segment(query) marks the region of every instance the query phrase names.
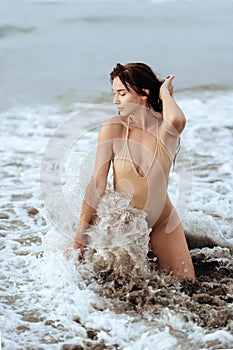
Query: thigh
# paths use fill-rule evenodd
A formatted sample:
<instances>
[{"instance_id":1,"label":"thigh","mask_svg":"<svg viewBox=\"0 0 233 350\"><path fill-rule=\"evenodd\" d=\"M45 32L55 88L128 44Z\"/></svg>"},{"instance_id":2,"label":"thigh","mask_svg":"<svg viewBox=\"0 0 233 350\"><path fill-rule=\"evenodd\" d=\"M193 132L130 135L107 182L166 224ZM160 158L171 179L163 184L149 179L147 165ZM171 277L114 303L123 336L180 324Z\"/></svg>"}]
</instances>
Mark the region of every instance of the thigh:
<instances>
[{"instance_id":1,"label":"thigh","mask_svg":"<svg viewBox=\"0 0 233 350\"><path fill-rule=\"evenodd\" d=\"M152 250L154 251L158 259L160 266L180 279L185 277L190 278L194 280L195 276L193 265L187 244L184 232L180 222L173 230L168 233L167 230L167 225L166 223L154 228L152 232L150 237L151 245Z\"/></svg>"}]
</instances>

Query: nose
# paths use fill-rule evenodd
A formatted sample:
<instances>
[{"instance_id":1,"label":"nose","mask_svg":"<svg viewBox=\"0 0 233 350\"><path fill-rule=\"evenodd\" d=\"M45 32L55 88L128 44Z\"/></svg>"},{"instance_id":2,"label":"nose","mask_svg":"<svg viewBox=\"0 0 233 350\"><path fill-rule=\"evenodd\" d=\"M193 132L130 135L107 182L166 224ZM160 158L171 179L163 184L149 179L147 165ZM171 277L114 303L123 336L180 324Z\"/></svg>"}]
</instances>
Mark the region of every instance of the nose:
<instances>
[{"instance_id":1,"label":"nose","mask_svg":"<svg viewBox=\"0 0 233 350\"><path fill-rule=\"evenodd\" d=\"M115 94L113 101L114 104L119 104L120 103L118 94Z\"/></svg>"}]
</instances>

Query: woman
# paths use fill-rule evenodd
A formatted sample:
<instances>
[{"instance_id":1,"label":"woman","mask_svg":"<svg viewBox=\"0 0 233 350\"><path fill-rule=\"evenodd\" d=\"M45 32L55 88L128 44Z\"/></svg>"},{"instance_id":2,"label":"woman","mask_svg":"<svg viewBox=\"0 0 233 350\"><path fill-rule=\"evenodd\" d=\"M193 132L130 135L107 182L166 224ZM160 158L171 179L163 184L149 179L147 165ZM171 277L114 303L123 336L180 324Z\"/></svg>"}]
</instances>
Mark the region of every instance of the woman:
<instances>
[{"instance_id":1,"label":"woman","mask_svg":"<svg viewBox=\"0 0 233 350\"><path fill-rule=\"evenodd\" d=\"M168 178L170 169L176 153L180 135L184 128L186 122L184 114L172 97L174 75L169 75L165 81L160 81L150 67L142 63L131 63L124 65L118 64L110 74L114 96L114 102L118 110L118 115L110 119L102 125L99 136L95 167L93 175L87 187L80 218L80 222L74 242L66 248L67 255L71 246L78 249L83 253L85 243L84 234L92 218L100 198L104 194L107 182L107 178L111 162L113 167L114 187L118 192L126 192L131 194L131 205L146 212L148 225L151 229L150 239L151 247L157 257L161 267L180 279L185 277L194 280L195 276L192 262L181 223L167 193Z\"/></svg>"}]
</instances>

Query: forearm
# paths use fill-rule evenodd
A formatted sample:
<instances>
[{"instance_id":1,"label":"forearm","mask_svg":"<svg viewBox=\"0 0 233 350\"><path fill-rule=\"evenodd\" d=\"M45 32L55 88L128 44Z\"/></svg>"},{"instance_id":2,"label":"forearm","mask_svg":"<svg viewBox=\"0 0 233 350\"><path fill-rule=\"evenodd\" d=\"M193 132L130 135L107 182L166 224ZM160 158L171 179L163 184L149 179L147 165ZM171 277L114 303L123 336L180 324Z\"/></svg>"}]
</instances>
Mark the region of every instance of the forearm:
<instances>
[{"instance_id":1,"label":"forearm","mask_svg":"<svg viewBox=\"0 0 233 350\"><path fill-rule=\"evenodd\" d=\"M162 110L164 121L169 123L171 128L175 128L176 132L180 134L183 130L185 126L186 122L185 115L172 96L173 92L173 86L172 82L175 76L173 75L169 75L165 81L163 83L160 88L160 98L162 101Z\"/></svg>"},{"instance_id":2,"label":"forearm","mask_svg":"<svg viewBox=\"0 0 233 350\"><path fill-rule=\"evenodd\" d=\"M98 182L96 179L92 178L90 182L87 187L84 200L82 206L82 208L80 216L80 220L76 235L75 240L83 240L83 236L88 226L92 219L94 213L95 213L101 197L104 194L106 186L106 181L105 179Z\"/></svg>"},{"instance_id":3,"label":"forearm","mask_svg":"<svg viewBox=\"0 0 233 350\"><path fill-rule=\"evenodd\" d=\"M82 207L82 211L80 217L80 219L76 234L75 238L75 242L78 244L84 244L84 234L87 229L92 218L94 213L95 213L95 209L88 205L84 200Z\"/></svg>"}]
</instances>

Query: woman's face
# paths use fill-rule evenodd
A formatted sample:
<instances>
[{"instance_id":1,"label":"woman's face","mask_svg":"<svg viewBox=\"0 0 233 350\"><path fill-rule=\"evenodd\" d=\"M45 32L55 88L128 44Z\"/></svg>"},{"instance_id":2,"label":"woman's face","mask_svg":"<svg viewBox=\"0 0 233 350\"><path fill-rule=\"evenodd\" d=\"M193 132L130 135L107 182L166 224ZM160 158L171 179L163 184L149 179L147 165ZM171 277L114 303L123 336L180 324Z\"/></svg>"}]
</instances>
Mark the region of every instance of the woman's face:
<instances>
[{"instance_id":1,"label":"woman's face","mask_svg":"<svg viewBox=\"0 0 233 350\"><path fill-rule=\"evenodd\" d=\"M114 93L114 99L113 103L117 106L118 112L118 113L122 115L126 115L133 114L138 109L138 105L143 106L147 106L147 101L146 103L147 98L146 96L142 96L138 95L135 91L130 92L127 90L121 81L119 77L115 77L112 84L112 89Z\"/></svg>"}]
</instances>

